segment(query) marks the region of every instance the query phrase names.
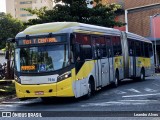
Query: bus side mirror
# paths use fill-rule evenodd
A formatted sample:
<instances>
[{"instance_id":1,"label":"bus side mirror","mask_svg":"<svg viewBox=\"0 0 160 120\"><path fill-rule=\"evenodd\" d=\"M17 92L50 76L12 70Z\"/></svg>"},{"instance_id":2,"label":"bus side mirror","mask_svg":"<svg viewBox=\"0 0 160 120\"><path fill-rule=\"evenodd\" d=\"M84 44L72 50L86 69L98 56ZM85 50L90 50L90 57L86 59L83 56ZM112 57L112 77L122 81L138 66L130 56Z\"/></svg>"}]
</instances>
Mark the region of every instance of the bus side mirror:
<instances>
[{"instance_id":1,"label":"bus side mirror","mask_svg":"<svg viewBox=\"0 0 160 120\"><path fill-rule=\"evenodd\" d=\"M5 59L9 59L9 51L7 50L5 54Z\"/></svg>"}]
</instances>

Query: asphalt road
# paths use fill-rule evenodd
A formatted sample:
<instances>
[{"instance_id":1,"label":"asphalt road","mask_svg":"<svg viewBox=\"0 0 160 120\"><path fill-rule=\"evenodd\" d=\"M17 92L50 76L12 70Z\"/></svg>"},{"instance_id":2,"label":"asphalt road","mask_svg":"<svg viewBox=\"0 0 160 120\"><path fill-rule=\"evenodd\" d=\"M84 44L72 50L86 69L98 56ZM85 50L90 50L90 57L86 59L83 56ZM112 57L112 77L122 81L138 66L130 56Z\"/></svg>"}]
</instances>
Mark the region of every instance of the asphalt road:
<instances>
[{"instance_id":1,"label":"asphalt road","mask_svg":"<svg viewBox=\"0 0 160 120\"><path fill-rule=\"evenodd\" d=\"M120 117L119 119L125 119L122 117L133 117L134 120L138 117L142 117L142 119L146 120L151 118L154 120L160 119L160 75L156 75L151 77L147 77L145 81L135 82L136 81L129 80L123 81L121 85L117 88L111 88L110 86L106 87L99 91L93 96L89 99L88 100L84 100L83 98L78 99L68 98L60 98L52 100L50 103L45 103L40 100L42 99L35 99L23 101L19 101L18 99L14 99L7 102L3 102L0 106L0 110L1 112L6 111L18 112L22 113L29 112L38 112L42 114L42 116L43 116L62 117L75 117L95 117L92 119L96 119L96 117L101 117L98 119L102 119L105 117L109 118L116 119L115 116Z\"/></svg>"}]
</instances>

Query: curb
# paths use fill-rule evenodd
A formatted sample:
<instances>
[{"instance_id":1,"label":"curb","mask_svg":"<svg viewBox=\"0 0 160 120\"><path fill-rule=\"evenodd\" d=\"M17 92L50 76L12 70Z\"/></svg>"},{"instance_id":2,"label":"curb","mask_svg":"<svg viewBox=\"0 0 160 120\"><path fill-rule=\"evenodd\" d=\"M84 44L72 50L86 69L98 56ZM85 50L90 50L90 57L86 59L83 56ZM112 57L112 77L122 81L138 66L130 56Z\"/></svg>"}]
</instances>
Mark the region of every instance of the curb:
<instances>
[{"instance_id":1,"label":"curb","mask_svg":"<svg viewBox=\"0 0 160 120\"><path fill-rule=\"evenodd\" d=\"M5 102L9 101L14 99L15 100L19 99L15 96L17 95L9 95L0 99L0 105L3 104L5 104Z\"/></svg>"},{"instance_id":2,"label":"curb","mask_svg":"<svg viewBox=\"0 0 160 120\"><path fill-rule=\"evenodd\" d=\"M160 73L155 73L155 75L160 76Z\"/></svg>"}]
</instances>

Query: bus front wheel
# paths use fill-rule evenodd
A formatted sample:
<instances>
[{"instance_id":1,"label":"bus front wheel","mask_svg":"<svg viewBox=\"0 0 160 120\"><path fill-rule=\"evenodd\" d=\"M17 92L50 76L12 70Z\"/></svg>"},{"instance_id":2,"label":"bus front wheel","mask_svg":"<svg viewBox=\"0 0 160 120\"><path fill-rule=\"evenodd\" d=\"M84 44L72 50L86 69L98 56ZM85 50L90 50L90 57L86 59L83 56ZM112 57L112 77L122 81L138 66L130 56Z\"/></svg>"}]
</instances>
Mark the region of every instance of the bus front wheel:
<instances>
[{"instance_id":1,"label":"bus front wheel","mask_svg":"<svg viewBox=\"0 0 160 120\"><path fill-rule=\"evenodd\" d=\"M85 99L89 99L92 95L94 91L94 82L93 84L94 81L93 80L89 80L87 86L87 93L84 97Z\"/></svg>"}]
</instances>

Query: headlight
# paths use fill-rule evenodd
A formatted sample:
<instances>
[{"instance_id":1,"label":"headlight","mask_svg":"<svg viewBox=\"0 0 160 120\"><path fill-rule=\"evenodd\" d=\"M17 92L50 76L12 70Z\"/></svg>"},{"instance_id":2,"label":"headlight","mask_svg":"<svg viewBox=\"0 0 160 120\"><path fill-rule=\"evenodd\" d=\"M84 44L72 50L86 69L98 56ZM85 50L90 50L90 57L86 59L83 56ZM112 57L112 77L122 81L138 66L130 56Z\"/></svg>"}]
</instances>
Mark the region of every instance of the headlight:
<instances>
[{"instance_id":1,"label":"headlight","mask_svg":"<svg viewBox=\"0 0 160 120\"><path fill-rule=\"evenodd\" d=\"M14 74L15 81L21 84L21 79L15 75Z\"/></svg>"},{"instance_id":2,"label":"headlight","mask_svg":"<svg viewBox=\"0 0 160 120\"><path fill-rule=\"evenodd\" d=\"M70 77L71 77L71 71L69 71L63 74L58 76L57 80L58 82Z\"/></svg>"}]
</instances>

